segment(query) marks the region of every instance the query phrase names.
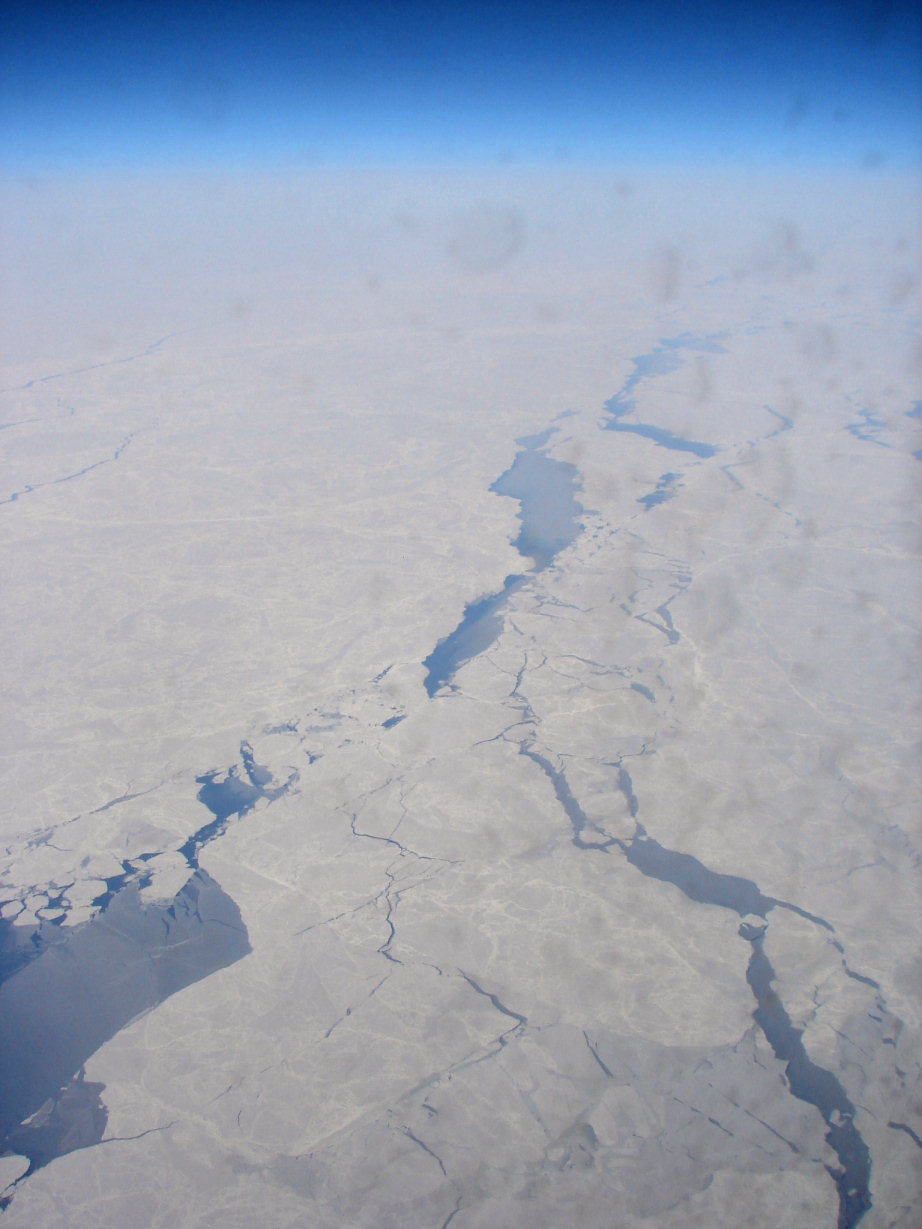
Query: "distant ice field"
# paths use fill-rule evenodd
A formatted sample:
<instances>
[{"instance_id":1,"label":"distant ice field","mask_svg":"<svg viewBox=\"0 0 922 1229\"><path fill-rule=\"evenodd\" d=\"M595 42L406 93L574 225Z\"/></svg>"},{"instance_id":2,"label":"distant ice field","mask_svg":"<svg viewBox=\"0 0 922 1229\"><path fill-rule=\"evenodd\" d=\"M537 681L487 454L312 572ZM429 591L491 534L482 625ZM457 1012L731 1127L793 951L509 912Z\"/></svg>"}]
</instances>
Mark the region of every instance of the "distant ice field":
<instances>
[{"instance_id":1,"label":"distant ice field","mask_svg":"<svg viewBox=\"0 0 922 1229\"><path fill-rule=\"evenodd\" d=\"M919 1205L920 1139L919 384L917 183L879 168L846 174L524 171L31 176L8 181L0 425L0 536L4 654L0 812L0 1160L4 1225L129 1226L142 1205L151 1224L530 1227L639 1228L912 1226Z\"/></svg>"}]
</instances>

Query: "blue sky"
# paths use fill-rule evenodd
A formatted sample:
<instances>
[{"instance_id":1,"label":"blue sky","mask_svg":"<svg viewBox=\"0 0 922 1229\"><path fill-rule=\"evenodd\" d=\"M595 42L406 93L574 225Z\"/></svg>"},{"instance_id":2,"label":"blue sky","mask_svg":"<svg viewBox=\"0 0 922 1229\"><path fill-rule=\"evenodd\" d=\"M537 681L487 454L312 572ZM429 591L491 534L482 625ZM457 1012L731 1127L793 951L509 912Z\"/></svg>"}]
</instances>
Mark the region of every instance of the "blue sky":
<instances>
[{"instance_id":1,"label":"blue sky","mask_svg":"<svg viewBox=\"0 0 922 1229\"><path fill-rule=\"evenodd\" d=\"M0 164L9 169L49 170L88 167L300 166L351 163L428 164L532 163L917 166L920 160L920 6L901 0L841 0L837 3L656 3L470 3L463 5L402 2L260 3L47 3L5 4L0 31L5 66L0 84Z\"/></svg>"}]
</instances>

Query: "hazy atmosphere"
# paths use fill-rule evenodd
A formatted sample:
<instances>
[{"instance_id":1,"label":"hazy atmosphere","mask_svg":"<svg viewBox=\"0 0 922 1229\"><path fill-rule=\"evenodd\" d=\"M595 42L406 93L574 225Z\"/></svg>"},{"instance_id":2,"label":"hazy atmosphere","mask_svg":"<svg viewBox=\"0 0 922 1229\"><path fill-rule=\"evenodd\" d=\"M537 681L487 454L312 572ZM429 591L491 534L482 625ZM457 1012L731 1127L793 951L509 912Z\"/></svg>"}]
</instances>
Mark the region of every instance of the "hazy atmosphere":
<instances>
[{"instance_id":1,"label":"hazy atmosphere","mask_svg":"<svg viewBox=\"0 0 922 1229\"><path fill-rule=\"evenodd\" d=\"M0 447L3 659L0 837L0 1224L5 1227L309 1226L313 1229L913 1229L922 1207L922 863L919 658L922 347L919 334L920 18L914 5L853 3L742 10L737 5L311 5L7 5L2 20Z\"/></svg>"}]
</instances>

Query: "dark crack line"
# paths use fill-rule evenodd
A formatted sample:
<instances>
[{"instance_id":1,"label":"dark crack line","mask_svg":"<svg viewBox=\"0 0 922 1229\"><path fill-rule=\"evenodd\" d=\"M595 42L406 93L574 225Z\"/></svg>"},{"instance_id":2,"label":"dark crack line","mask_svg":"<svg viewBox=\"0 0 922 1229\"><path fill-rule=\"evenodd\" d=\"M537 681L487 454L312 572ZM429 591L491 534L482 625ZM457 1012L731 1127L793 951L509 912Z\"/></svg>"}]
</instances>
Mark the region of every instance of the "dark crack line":
<instances>
[{"instance_id":1,"label":"dark crack line","mask_svg":"<svg viewBox=\"0 0 922 1229\"><path fill-rule=\"evenodd\" d=\"M738 463L722 465L718 467L733 484L741 490L746 490L745 486L731 471L736 468L740 467L743 463L738 461Z\"/></svg>"},{"instance_id":2,"label":"dark crack line","mask_svg":"<svg viewBox=\"0 0 922 1229\"><path fill-rule=\"evenodd\" d=\"M378 953L395 965L403 966L404 962L394 955L391 949L396 938L395 914L403 893L427 881L432 875L424 876L416 881L397 886L397 877L392 868L406 855L419 861L442 864L433 874L437 874L447 866L458 864L454 861L421 854L400 843L393 835L385 836L359 831L356 826L359 813L353 812L350 818L350 827L354 836L382 843L398 850L398 858L384 869L388 885L370 901L357 908L354 912L371 904L377 904L383 899L386 907L385 920L387 931L386 939L377 949ZM314 926L328 923L317 923L298 933L305 933ZM387 781L380 789L386 788L392 781ZM402 821L403 815L394 828L394 832ZM406 808L401 798L405 816ZM336 921L339 917L327 920Z\"/></svg>"},{"instance_id":3,"label":"dark crack line","mask_svg":"<svg viewBox=\"0 0 922 1229\"><path fill-rule=\"evenodd\" d=\"M845 950L842 944L834 938L831 942L842 957L842 966L844 971L849 978L867 986L878 992L878 997L879 1005L882 1010L886 1010L885 1004L880 997L881 986L878 982L861 974L854 972L848 965L845 956Z\"/></svg>"},{"instance_id":4,"label":"dark crack line","mask_svg":"<svg viewBox=\"0 0 922 1229\"><path fill-rule=\"evenodd\" d=\"M841 1168L826 1167L834 1181L839 1195L838 1229L852 1229L872 1207L870 1188L871 1157L868 1148L854 1123L856 1109L838 1080L832 1073L812 1062L803 1044L803 1031L795 1028L781 1000L773 988L775 972L764 951L764 937L767 927L751 927L744 923L739 932L751 945L752 953L747 971L747 980L757 1004L753 1015L779 1061L784 1062L789 1091L798 1099L817 1108L827 1125L826 1140L838 1158Z\"/></svg>"},{"instance_id":5,"label":"dark crack line","mask_svg":"<svg viewBox=\"0 0 922 1229\"><path fill-rule=\"evenodd\" d=\"M667 608L678 594L674 594L672 598L655 609L655 613L662 619L662 623L658 623L646 614L639 614L634 616L636 620L643 622L665 635L672 646L680 641L680 634L675 628L671 614Z\"/></svg>"},{"instance_id":6,"label":"dark crack line","mask_svg":"<svg viewBox=\"0 0 922 1229\"><path fill-rule=\"evenodd\" d=\"M403 961L393 955L390 949L396 937L396 931L393 916L400 898L399 891L393 898L391 892L396 878L389 867L384 869L388 880L388 887L383 894L386 905L385 923L388 929L388 935L384 942L378 948L378 953L395 965L403 965Z\"/></svg>"},{"instance_id":7,"label":"dark crack line","mask_svg":"<svg viewBox=\"0 0 922 1229\"><path fill-rule=\"evenodd\" d=\"M892 1129L900 1131L908 1135L919 1148L922 1149L922 1138L910 1127L906 1124L892 1120L888 1120L887 1126Z\"/></svg>"},{"instance_id":8,"label":"dark crack line","mask_svg":"<svg viewBox=\"0 0 922 1229\"><path fill-rule=\"evenodd\" d=\"M161 1126L150 1128L138 1134L126 1137L114 1136L108 1136L99 1141L94 1147L119 1142L130 1142L142 1139L149 1135L161 1132L172 1128L175 1124L175 1120L173 1120Z\"/></svg>"},{"instance_id":9,"label":"dark crack line","mask_svg":"<svg viewBox=\"0 0 922 1229\"><path fill-rule=\"evenodd\" d=\"M762 408L780 421L781 425L764 437L767 440L775 437L785 431L793 428L794 424L793 419L773 409L765 403Z\"/></svg>"},{"instance_id":10,"label":"dark crack line","mask_svg":"<svg viewBox=\"0 0 922 1229\"><path fill-rule=\"evenodd\" d=\"M773 906L791 912L834 934L834 928L829 922L818 915L813 914L790 902L773 899ZM866 980L859 977L855 980Z\"/></svg>"},{"instance_id":11,"label":"dark crack line","mask_svg":"<svg viewBox=\"0 0 922 1229\"><path fill-rule=\"evenodd\" d=\"M674 1095L670 1094L672 1100L697 1116L701 1117L731 1138L734 1138L734 1134L726 1128L717 1120L705 1114L704 1111Z\"/></svg>"},{"instance_id":12,"label":"dark crack line","mask_svg":"<svg viewBox=\"0 0 922 1229\"><path fill-rule=\"evenodd\" d=\"M583 1030L583 1036L587 1046L592 1056L608 1078L614 1080L615 1078L612 1072L601 1058L596 1048L590 1041L587 1033Z\"/></svg>"},{"instance_id":13,"label":"dark crack line","mask_svg":"<svg viewBox=\"0 0 922 1229\"><path fill-rule=\"evenodd\" d=\"M520 754L524 755L538 765L551 782L556 796L570 821L573 832L572 843L579 849L605 852L612 844L616 843L614 838L608 837L599 842L587 841L581 835L586 828L594 829L593 825L580 806L569 787L565 775L553 766L550 761L523 742L519 746Z\"/></svg>"},{"instance_id":14,"label":"dark crack line","mask_svg":"<svg viewBox=\"0 0 922 1229\"><path fill-rule=\"evenodd\" d=\"M618 788L626 800L631 817L635 820L638 813L639 805L638 799L634 791L632 779L629 773L623 766L622 760L620 757L615 766L618 768Z\"/></svg>"},{"instance_id":15,"label":"dark crack line","mask_svg":"<svg viewBox=\"0 0 922 1229\"><path fill-rule=\"evenodd\" d=\"M167 341L180 334L172 333L162 337L141 351L135 354L94 364L79 368L35 378L20 386L12 386L0 389L0 393L26 390L36 385L105 368L112 366L125 364L150 355Z\"/></svg>"},{"instance_id":16,"label":"dark crack line","mask_svg":"<svg viewBox=\"0 0 922 1229\"><path fill-rule=\"evenodd\" d=\"M438 862L446 862L446 860L430 855L424 855L404 845L392 835L386 836L357 830L356 825L358 818L358 812L351 815L351 830L354 836L383 843L391 846L398 850L400 854L411 856L421 861Z\"/></svg>"},{"instance_id":17,"label":"dark crack line","mask_svg":"<svg viewBox=\"0 0 922 1229\"><path fill-rule=\"evenodd\" d=\"M133 793L126 793L88 812L89 815L95 815L100 814L116 806L148 795L162 788L162 784L158 784L149 788L149 789Z\"/></svg>"},{"instance_id":18,"label":"dark crack line","mask_svg":"<svg viewBox=\"0 0 922 1229\"><path fill-rule=\"evenodd\" d=\"M383 890L372 897L351 909L345 910L340 913L311 924L294 932L295 937L306 934L314 929L329 925L345 918L352 917L366 909L376 906L384 894Z\"/></svg>"},{"instance_id":19,"label":"dark crack line","mask_svg":"<svg viewBox=\"0 0 922 1229\"><path fill-rule=\"evenodd\" d=\"M866 1059L870 1060L871 1056L868 1051L864 1049L844 1032L834 1026L830 1026L834 1034L851 1046ZM817 1012L812 1013L811 1019L815 1019ZM822 1004L817 1005L822 1007Z\"/></svg>"},{"instance_id":20,"label":"dark crack line","mask_svg":"<svg viewBox=\"0 0 922 1229\"><path fill-rule=\"evenodd\" d=\"M39 416L18 420L12 420L12 421L0 424L0 430L10 429L11 428L20 425L24 425L36 422L41 421ZM11 390L3 390L7 392Z\"/></svg>"},{"instance_id":21,"label":"dark crack line","mask_svg":"<svg viewBox=\"0 0 922 1229\"><path fill-rule=\"evenodd\" d=\"M669 850L648 836L642 825L635 820L637 831L629 841L611 837L603 852L615 845L644 876L678 887L688 898L700 903L732 909L742 917L759 916L764 925L741 924L739 933L753 949L745 977L757 1004L753 1016L779 1061L784 1061L789 1090L794 1097L818 1109L827 1125L826 1140L840 1161L840 1169L827 1166L839 1194L838 1229L853 1229L871 1207L870 1179L871 1159L868 1147L854 1123L856 1110L835 1075L811 1061L802 1042L803 1030L796 1029L773 987L775 973L763 949L767 915L773 907L784 907L834 933L831 924L793 905L763 895L754 882L741 877L713 872L693 856ZM523 744L519 750L540 765L555 786L555 793L573 825L575 845L587 821L562 772L554 768L546 759Z\"/></svg>"},{"instance_id":22,"label":"dark crack line","mask_svg":"<svg viewBox=\"0 0 922 1229\"><path fill-rule=\"evenodd\" d=\"M708 1085L719 1095L724 1097L729 1103L760 1125L784 1144L796 1155L801 1155L800 1150L795 1143L783 1135L764 1120L721 1090L710 1084Z\"/></svg>"},{"instance_id":23,"label":"dark crack line","mask_svg":"<svg viewBox=\"0 0 922 1229\"><path fill-rule=\"evenodd\" d=\"M378 991L389 979L392 974L390 972L380 979L368 994L358 1003L347 1006L344 1012L328 1029L324 1035L324 1040L328 1039L339 1026L356 1011L362 1007L374 997Z\"/></svg>"},{"instance_id":24,"label":"dark crack line","mask_svg":"<svg viewBox=\"0 0 922 1229\"><path fill-rule=\"evenodd\" d=\"M440 1157L417 1136L413 1132L409 1126L404 1125L402 1128L403 1133L424 1152L435 1160L439 1167L444 1177L448 1177L445 1166Z\"/></svg>"},{"instance_id":25,"label":"dark crack line","mask_svg":"<svg viewBox=\"0 0 922 1229\"><path fill-rule=\"evenodd\" d=\"M0 500L0 505L15 503L20 497L34 492L43 488L64 483L83 476L100 467L118 460L124 451L134 438L134 432L123 440L122 444L118 446L112 456L93 463L73 473L54 479L33 484L28 484L20 490L14 492L7 498Z\"/></svg>"},{"instance_id":26,"label":"dark crack line","mask_svg":"<svg viewBox=\"0 0 922 1229\"><path fill-rule=\"evenodd\" d=\"M508 1042L508 1038L513 1035L519 1036L527 1026L527 1017L505 1006L497 995L483 989L475 979L459 968L457 971L472 989L479 995L487 999L495 1009L503 1015L515 1021L515 1024L500 1035L497 1040L500 1048L504 1047Z\"/></svg>"},{"instance_id":27,"label":"dark crack line","mask_svg":"<svg viewBox=\"0 0 922 1229\"><path fill-rule=\"evenodd\" d=\"M859 440L870 442L883 447L892 448L891 444L884 440L877 438L881 431L885 429L886 424L870 410L859 410L858 414L861 421L846 425L846 430Z\"/></svg>"},{"instance_id":28,"label":"dark crack line","mask_svg":"<svg viewBox=\"0 0 922 1229\"><path fill-rule=\"evenodd\" d=\"M488 738L478 740L472 744L475 747L485 746L499 741L514 742L514 740L508 737L512 732L525 726L532 730L533 724L531 718L526 715L521 720L514 722L495 735Z\"/></svg>"},{"instance_id":29,"label":"dark crack line","mask_svg":"<svg viewBox=\"0 0 922 1229\"><path fill-rule=\"evenodd\" d=\"M459 1194L456 1201L455 1208L445 1220L440 1229L447 1229L451 1222L457 1216L461 1209L462 1205L462 1195Z\"/></svg>"},{"instance_id":30,"label":"dark crack line","mask_svg":"<svg viewBox=\"0 0 922 1229\"><path fill-rule=\"evenodd\" d=\"M235 1085L232 1083L227 1086L223 1091L206 1103L207 1106L211 1106L220 1100L234 1089Z\"/></svg>"}]
</instances>

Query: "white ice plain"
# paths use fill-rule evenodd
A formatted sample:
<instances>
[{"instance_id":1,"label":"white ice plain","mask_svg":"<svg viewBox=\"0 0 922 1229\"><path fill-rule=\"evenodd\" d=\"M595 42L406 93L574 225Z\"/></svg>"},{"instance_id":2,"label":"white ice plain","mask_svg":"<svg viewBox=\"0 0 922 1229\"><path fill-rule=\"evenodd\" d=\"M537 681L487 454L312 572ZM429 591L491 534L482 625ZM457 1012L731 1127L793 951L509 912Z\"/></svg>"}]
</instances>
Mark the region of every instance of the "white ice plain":
<instances>
[{"instance_id":1,"label":"white ice plain","mask_svg":"<svg viewBox=\"0 0 922 1229\"><path fill-rule=\"evenodd\" d=\"M715 177L504 172L480 176L344 175L24 182L8 186L0 524L3 532L2 892L8 977L0 989L7 1226L249 1225L432 1229L912 1226L920 1203L919 582L920 370L914 185L895 176ZM515 547L523 503L489 488L530 447L581 505L571 539L540 572ZM474 602L524 575L496 610L496 636L429 696L425 661Z\"/></svg>"}]
</instances>

